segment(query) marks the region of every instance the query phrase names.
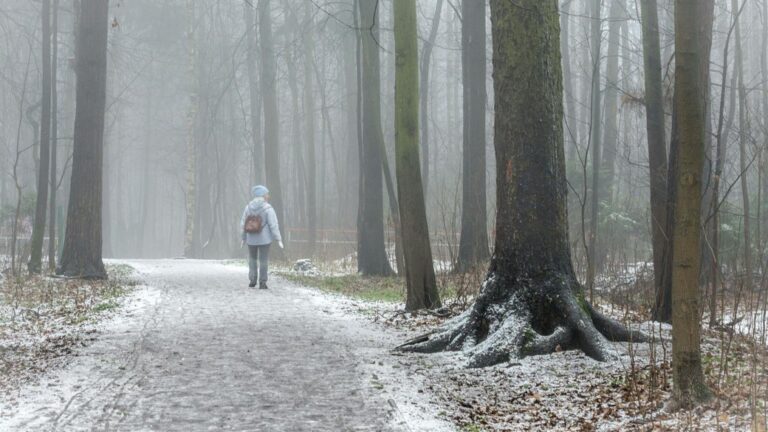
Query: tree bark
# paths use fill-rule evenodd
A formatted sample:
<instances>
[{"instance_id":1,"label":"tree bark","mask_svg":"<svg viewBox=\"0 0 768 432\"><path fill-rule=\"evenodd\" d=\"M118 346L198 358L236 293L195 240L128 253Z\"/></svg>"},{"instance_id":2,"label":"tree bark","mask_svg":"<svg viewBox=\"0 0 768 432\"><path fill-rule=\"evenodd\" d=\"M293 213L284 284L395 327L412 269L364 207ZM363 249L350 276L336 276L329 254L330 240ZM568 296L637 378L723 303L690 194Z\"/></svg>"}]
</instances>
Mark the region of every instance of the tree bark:
<instances>
[{"instance_id":1,"label":"tree bark","mask_svg":"<svg viewBox=\"0 0 768 432\"><path fill-rule=\"evenodd\" d=\"M43 249L44 236L47 227L46 220L46 215L48 204L48 192L50 169L51 114L51 84L52 80L51 65L51 25L50 21L51 11L51 0L43 0L41 13L42 19L42 95L40 129L39 162L37 180L36 208L32 234L30 256L28 267L29 273L40 273Z\"/></svg>"},{"instance_id":2,"label":"tree bark","mask_svg":"<svg viewBox=\"0 0 768 432\"><path fill-rule=\"evenodd\" d=\"M106 98L108 19L108 0L83 0L80 9L80 28L78 33L77 82L77 100L74 139L74 148L71 186L65 240L61 261L56 273L63 276L105 280L107 276L102 259L102 226L101 222L102 176L104 121Z\"/></svg>"},{"instance_id":3,"label":"tree bark","mask_svg":"<svg viewBox=\"0 0 768 432\"><path fill-rule=\"evenodd\" d=\"M358 219L358 271L363 274L384 276L391 275L392 271L385 249L384 241L382 163L384 145L381 121L379 39L378 20L379 14L377 9L380 5L377 0L357 0L359 13L361 34L361 103L362 123L360 152L361 156L360 183L360 213Z\"/></svg>"},{"instance_id":4,"label":"tree bark","mask_svg":"<svg viewBox=\"0 0 768 432\"><path fill-rule=\"evenodd\" d=\"M701 188L704 130L704 104L701 97L703 84L700 73L701 52L698 37L698 27L700 23L699 2L695 0L675 0L675 74L676 78L675 107L677 113L679 143L678 147L679 175L676 179L676 203L675 222L673 230L672 306L673 312L673 347L674 403L680 407L686 408L710 396L704 381L700 351L699 286L701 217Z\"/></svg>"},{"instance_id":5,"label":"tree bark","mask_svg":"<svg viewBox=\"0 0 768 432\"><path fill-rule=\"evenodd\" d=\"M486 2L463 0L462 5L462 58L463 88L463 108L462 203L461 233L458 256L457 268L458 272L465 272L487 260L489 256L486 197L486 103L487 99L486 80Z\"/></svg>"},{"instance_id":6,"label":"tree bark","mask_svg":"<svg viewBox=\"0 0 768 432\"><path fill-rule=\"evenodd\" d=\"M655 304L652 314L654 320L672 323L672 296L673 284L672 277L675 246L672 234L675 230L676 217L677 189L679 166L679 144L680 140L678 120L678 107L676 103L673 107L667 178L667 194L666 227L669 234L664 250L663 264L661 271L661 289L657 291ZM696 28L699 59L698 71L699 77L700 102L703 107L702 124L706 126L709 98L710 63L709 59L711 50L714 7L714 0L701 0L695 10L699 14L696 18L697 24ZM675 86L673 99L677 99L678 86ZM706 143L706 137L703 132L702 137Z\"/></svg>"},{"instance_id":7,"label":"tree bark","mask_svg":"<svg viewBox=\"0 0 768 432\"><path fill-rule=\"evenodd\" d=\"M473 307L436 331L408 342L400 349L421 352L464 349L469 355L468 367L481 367L500 363L515 357L550 353L563 349L579 348L598 361L613 357L607 339L643 341L645 337L629 330L599 313L585 300L583 287L578 283L572 266L569 246L566 196L567 192L564 161L562 72L560 57L557 0L521 0L513 3L506 0L491 0L495 104L495 143L497 167L497 218L496 245L486 281Z\"/></svg>"},{"instance_id":8,"label":"tree bark","mask_svg":"<svg viewBox=\"0 0 768 432\"><path fill-rule=\"evenodd\" d=\"M418 138L419 122L418 99L419 89L418 72L417 22L415 0L394 0L394 27L396 64L395 87L395 109L396 171L400 216L402 227L407 289L406 310L433 309L441 305L436 285L419 161L419 142Z\"/></svg>"}]
</instances>

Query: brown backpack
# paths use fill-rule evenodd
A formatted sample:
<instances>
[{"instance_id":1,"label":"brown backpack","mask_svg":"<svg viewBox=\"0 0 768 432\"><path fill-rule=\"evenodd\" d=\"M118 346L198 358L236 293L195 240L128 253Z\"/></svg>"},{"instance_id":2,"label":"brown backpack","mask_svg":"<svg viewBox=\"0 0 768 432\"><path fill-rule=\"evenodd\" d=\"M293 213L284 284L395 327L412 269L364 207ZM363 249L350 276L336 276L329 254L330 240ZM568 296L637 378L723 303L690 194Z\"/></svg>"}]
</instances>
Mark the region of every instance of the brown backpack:
<instances>
[{"instance_id":1,"label":"brown backpack","mask_svg":"<svg viewBox=\"0 0 768 432\"><path fill-rule=\"evenodd\" d=\"M246 219L244 229L245 233L256 234L260 233L263 229L263 220L261 215L249 215Z\"/></svg>"}]
</instances>

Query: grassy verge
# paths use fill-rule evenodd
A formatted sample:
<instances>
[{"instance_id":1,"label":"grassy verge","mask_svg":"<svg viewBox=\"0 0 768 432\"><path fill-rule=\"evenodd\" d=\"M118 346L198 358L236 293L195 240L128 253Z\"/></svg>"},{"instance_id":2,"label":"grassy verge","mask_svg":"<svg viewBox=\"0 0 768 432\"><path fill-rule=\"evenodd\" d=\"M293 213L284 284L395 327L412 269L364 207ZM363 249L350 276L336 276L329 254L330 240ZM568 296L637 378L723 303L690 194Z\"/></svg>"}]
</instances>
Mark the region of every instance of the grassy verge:
<instances>
[{"instance_id":1,"label":"grassy verge","mask_svg":"<svg viewBox=\"0 0 768 432\"><path fill-rule=\"evenodd\" d=\"M138 283L134 276L134 269L126 265L109 265L107 269L109 276L108 281L86 281L34 276L7 278L0 280L0 372L0 394L12 390L24 382L35 378L43 371L78 347L83 346L95 338L96 324L109 316L122 305L122 300Z\"/></svg>"},{"instance_id":2,"label":"grassy verge","mask_svg":"<svg viewBox=\"0 0 768 432\"><path fill-rule=\"evenodd\" d=\"M401 303L405 301L406 292L405 279L398 277L367 277L356 274L336 275L307 276L288 270L279 270L275 273L295 283L306 286L314 287L326 292L334 293L365 301L378 301L390 303ZM464 274L442 273L437 276L437 282L439 294L444 305L451 305L453 309L460 311L467 307L479 291L484 274L481 270Z\"/></svg>"},{"instance_id":3,"label":"grassy verge","mask_svg":"<svg viewBox=\"0 0 768 432\"><path fill-rule=\"evenodd\" d=\"M305 276L292 272L280 272L279 275L284 278L300 285L314 287L326 292L334 293L365 301L377 301L393 303L403 302L405 294L405 285L403 279L391 277L365 277L358 275L326 276L316 277Z\"/></svg>"}]
</instances>

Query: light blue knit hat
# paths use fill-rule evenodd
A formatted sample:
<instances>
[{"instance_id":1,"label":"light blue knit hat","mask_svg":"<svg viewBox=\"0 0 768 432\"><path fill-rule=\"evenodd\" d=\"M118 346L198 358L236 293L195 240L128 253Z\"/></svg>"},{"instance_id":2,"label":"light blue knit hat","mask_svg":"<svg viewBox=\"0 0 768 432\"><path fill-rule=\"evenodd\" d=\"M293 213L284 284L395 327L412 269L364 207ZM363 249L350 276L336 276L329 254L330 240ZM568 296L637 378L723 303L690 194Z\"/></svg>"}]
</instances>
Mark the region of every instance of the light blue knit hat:
<instances>
[{"instance_id":1,"label":"light blue knit hat","mask_svg":"<svg viewBox=\"0 0 768 432\"><path fill-rule=\"evenodd\" d=\"M256 198L261 197L263 197L269 194L269 192L268 188L262 185L256 185L258 186L254 186L251 190L252 196Z\"/></svg>"}]
</instances>

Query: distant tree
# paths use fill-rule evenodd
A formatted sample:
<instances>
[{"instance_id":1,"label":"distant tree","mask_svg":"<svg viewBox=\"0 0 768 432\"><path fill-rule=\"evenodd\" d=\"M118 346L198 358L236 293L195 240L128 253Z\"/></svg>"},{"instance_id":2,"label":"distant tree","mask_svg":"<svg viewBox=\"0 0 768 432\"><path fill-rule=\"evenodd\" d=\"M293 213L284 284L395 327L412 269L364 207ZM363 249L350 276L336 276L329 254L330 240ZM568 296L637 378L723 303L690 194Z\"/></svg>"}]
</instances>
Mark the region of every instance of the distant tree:
<instances>
[{"instance_id":1,"label":"distant tree","mask_svg":"<svg viewBox=\"0 0 768 432\"><path fill-rule=\"evenodd\" d=\"M197 217L197 198L198 192L197 171L198 159L197 132L198 128L197 124L200 105L198 63L197 30L195 0L186 0L187 23L187 39L189 55L189 74L193 81L189 98L189 105L187 115L187 129L186 148L187 152L186 181L184 252L184 256L190 258L195 256L195 232L198 228L196 223Z\"/></svg>"},{"instance_id":2,"label":"distant tree","mask_svg":"<svg viewBox=\"0 0 768 432\"><path fill-rule=\"evenodd\" d=\"M49 199L49 222L48 231L49 235L48 254L48 265L50 271L55 272L57 247L56 231L57 217L56 218L57 206L58 172L57 162L58 152L58 85L57 81L58 73L58 38L59 0L54 0L52 12L52 40L51 93L51 137L50 160L50 171L49 182L50 186Z\"/></svg>"},{"instance_id":3,"label":"distant tree","mask_svg":"<svg viewBox=\"0 0 768 432\"><path fill-rule=\"evenodd\" d=\"M419 113L418 98L419 92L418 69L417 24L415 0L395 0L394 5L394 26L396 65L395 84L395 114L396 172L400 217L402 231L407 289L406 310L414 310L429 308L435 308L441 305L436 285L419 161Z\"/></svg>"},{"instance_id":4,"label":"distant tree","mask_svg":"<svg viewBox=\"0 0 768 432\"><path fill-rule=\"evenodd\" d=\"M304 107L305 129L305 141L307 158L306 173L307 215L308 241L308 253L311 257L315 254L317 245L318 217L318 210L317 206L318 192L317 163L315 139L315 104L313 80L313 70L315 62L315 50L314 46L315 30L313 11L313 3L304 1L304 20L301 30L302 34L304 77Z\"/></svg>"},{"instance_id":5,"label":"distant tree","mask_svg":"<svg viewBox=\"0 0 768 432\"><path fill-rule=\"evenodd\" d=\"M497 167L497 224L494 255L483 287L472 308L434 332L408 342L400 348L410 351L427 352L465 349L470 355L469 366L482 367L506 361L513 357L550 353L560 349L579 348L596 360L607 360L612 354L607 340L645 340L642 334L632 332L595 310L584 298L584 289L578 282L572 267L568 236L563 128L563 95L559 35L559 18L556 0L523 0L512 2L505 0L491 0L495 109L495 143Z\"/></svg>"},{"instance_id":6,"label":"distant tree","mask_svg":"<svg viewBox=\"0 0 768 432\"><path fill-rule=\"evenodd\" d=\"M442 0L437 0L428 38L424 40L422 47L422 51L420 67L420 107L422 120L421 125L422 168L424 195L427 196L429 188L429 162L430 158L429 125L429 100L431 59L439 28L444 1ZM482 2L476 2L484 6Z\"/></svg>"},{"instance_id":7,"label":"distant tree","mask_svg":"<svg viewBox=\"0 0 768 432\"><path fill-rule=\"evenodd\" d=\"M675 222L673 230L672 303L673 368L674 384L673 394L675 406L687 408L711 396L705 384L701 360L700 344L699 274L701 261L700 246L701 184L704 153L704 106L701 87L703 83L700 74L700 59L701 51L698 39L698 27L700 23L699 0L675 0L675 104L678 126L678 175L676 179L675 210Z\"/></svg>"},{"instance_id":8,"label":"distant tree","mask_svg":"<svg viewBox=\"0 0 768 432\"><path fill-rule=\"evenodd\" d=\"M752 259L752 241L751 228L749 184L747 172L748 168L747 153L747 142L749 138L749 114L747 94L744 78L744 63L741 36L741 23L738 0L731 0L731 6L735 30L735 71L738 81L738 114L739 126L738 131L739 153L739 170L742 174L740 178L743 211L744 267L745 272L744 285L745 289L751 290L753 274Z\"/></svg>"},{"instance_id":9,"label":"distant tree","mask_svg":"<svg viewBox=\"0 0 768 432\"><path fill-rule=\"evenodd\" d=\"M657 319L669 314L668 310L663 312L664 304L669 305L669 300L664 299L662 272L664 265L664 253L667 241L667 161L665 116L662 85L662 68L659 36L658 9L656 0L640 0L642 20L646 121L648 148L650 187L651 226L654 274L654 285L658 295L654 315Z\"/></svg>"},{"instance_id":10,"label":"distant tree","mask_svg":"<svg viewBox=\"0 0 768 432\"><path fill-rule=\"evenodd\" d=\"M263 149L261 131L261 117L262 111L259 86L259 73L256 64L258 45L256 35L256 28L257 24L255 20L253 11L254 5L248 2L243 2L244 12L244 20L246 28L246 39L247 43L246 54L247 69L249 88L249 99L250 105L249 118L251 122L251 133L253 173L253 183L258 184L263 183L264 179L264 166Z\"/></svg>"},{"instance_id":11,"label":"distant tree","mask_svg":"<svg viewBox=\"0 0 768 432\"><path fill-rule=\"evenodd\" d=\"M360 80L361 103L360 186L359 212L358 219L358 271L365 275L378 275L385 276L393 273L385 250L384 239L383 204L383 153L384 145L381 121L381 89L379 49L378 0L357 0L361 46Z\"/></svg>"},{"instance_id":12,"label":"distant tree","mask_svg":"<svg viewBox=\"0 0 768 432\"><path fill-rule=\"evenodd\" d=\"M462 165L462 207L461 232L458 256L457 271L464 272L479 264L483 264L489 256L487 221L486 184L486 104L487 100L486 81L486 2L462 0L462 65L463 89L463 142Z\"/></svg>"},{"instance_id":13,"label":"distant tree","mask_svg":"<svg viewBox=\"0 0 768 432\"><path fill-rule=\"evenodd\" d=\"M46 219L48 204L48 187L50 171L51 109L51 86L52 82L51 63L51 0L43 0L41 13L42 17L42 96L40 130L40 160L38 168L36 208L31 243L30 259L28 265L29 273L39 273L41 269L44 236L47 228Z\"/></svg>"},{"instance_id":14,"label":"distant tree","mask_svg":"<svg viewBox=\"0 0 768 432\"><path fill-rule=\"evenodd\" d=\"M108 19L109 0L83 0L81 4L77 45L77 87L72 174L65 240L62 257L56 272L60 275L92 279L106 279L107 275L102 260L102 225L101 220L104 120L106 100Z\"/></svg>"},{"instance_id":15,"label":"distant tree","mask_svg":"<svg viewBox=\"0 0 768 432\"><path fill-rule=\"evenodd\" d=\"M594 284L598 268L597 263L598 255L597 251L600 207L600 177L602 142L602 133L601 75L602 55L601 51L602 37L601 0L590 0L591 7L590 40L591 70L591 94L589 129L590 129L589 150L592 164L589 233L587 251L587 283L591 301L594 291Z\"/></svg>"}]
</instances>

